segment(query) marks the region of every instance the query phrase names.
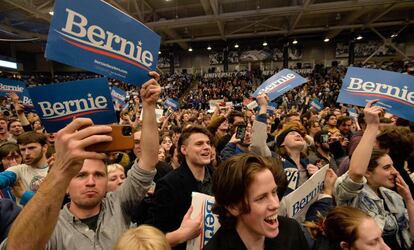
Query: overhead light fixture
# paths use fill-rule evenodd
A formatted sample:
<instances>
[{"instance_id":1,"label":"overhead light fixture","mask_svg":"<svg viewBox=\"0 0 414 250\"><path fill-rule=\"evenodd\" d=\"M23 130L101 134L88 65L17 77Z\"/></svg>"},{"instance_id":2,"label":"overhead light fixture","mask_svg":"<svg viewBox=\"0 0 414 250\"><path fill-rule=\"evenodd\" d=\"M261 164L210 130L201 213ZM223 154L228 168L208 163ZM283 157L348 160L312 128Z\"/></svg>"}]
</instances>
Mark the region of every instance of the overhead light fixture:
<instances>
[{"instance_id":1,"label":"overhead light fixture","mask_svg":"<svg viewBox=\"0 0 414 250\"><path fill-rule=\"evenodd\" d=\"M211 50L212 49L210 45L209 47L208 45L207 50Z\"/></svg>"},{"instance_id":2,"label":"overhead light fixture","mask_svg":"<svg viewBox=\"0 0 414 250\"><path fill-rule=\"evenodd\" d=\"M391 36L391 38L394 38L398 36L398 33L393 33Z\"/></svg>"},{"instance_id":3,"label":"overhead light fixture","mask_svg":"<svg viewBox=\"0 0 414 250\"><path fill-rule=\"evenodd\" d=\"M239 48L239 44L238 46L237 42L234 46L234 48Z\"/></svg>"},{"instance_id":4,"label":"overhead light fixture","mask_svg":"<svg viewBox=\"0 0 414 250\"><path fill-rule=\"evenodd\" d=\"M50 13L49 14L52 16L54 15L54 11L52 10L48 12Z\"/></svg>"},{"instance_id":5,"label":"overhead light fixture","mask_svg":"<svg viewBox=\"0 0 414 250\"><path fill-rule=\"evenodd\" d=\"M159 55L163 53L161 52L160 50L158 53Z\"/></svg>"},{"instance_id":6,"label":"overhead light fixture","mask_svg":"<svg viewBox=\"0 0 414 250\"><path fill-rule=\"evenodd\" d=\"M297 44L298 42L295 38L292 42L292 44Z\"/></svg>"},{"instance_id":7,"label":"overhead light fixture","mask_svg":"<svg viewBox=\"0 0 414 250\"><path fill-rule=\"evenodd\" d=\"M269 45L268 44L265 40L262 45L265 46Z\"/></svg>"},{"instance_id":8,"label":"overhead light fixture","mask_svg":"<svg viewBox=\"0 0 414 250\"><path fill-rule=\"evenodd\" d=\"M325 38L324 41L325 42L329 42L331 40L329 38Z\"/></svg>"},{"instance_id":9,"label":"overhead light fixture","mask_svg":"<svg viewBox=\"0 0 414 250\"><path fill-rule=\"evenodd\" d=\"M188 50L190 52L194 51L193 50L192 47L189 47Z\"/></svg>"},{"instance_id":10,"label":"overhead light fixture","mask_svg":"<svg viewBox=\"0 0 414 250\"><path fill-rule=\"evenodd\" d=\"M360 40L363 39L362 35L358 35L356 38L356 40Z\"/></svg>"}]
</instances>

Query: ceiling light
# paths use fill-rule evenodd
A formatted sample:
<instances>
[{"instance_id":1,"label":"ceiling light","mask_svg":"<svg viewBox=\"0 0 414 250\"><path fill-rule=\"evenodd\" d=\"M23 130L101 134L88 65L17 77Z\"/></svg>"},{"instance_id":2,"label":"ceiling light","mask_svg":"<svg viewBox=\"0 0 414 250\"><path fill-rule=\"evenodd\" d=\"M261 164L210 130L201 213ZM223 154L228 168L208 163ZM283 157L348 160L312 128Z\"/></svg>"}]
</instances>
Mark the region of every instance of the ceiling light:
<instances>
[{"instance_id":1,"label":"ceiling light","mask_svg":"<svg viewBox=\"0 0 414 250\"><path fill-rule=\"evenodd\" d=\"M192 52L193 50L190 46L188 49L189 52Z\"/></svg>"},{"instance_id":2,"label":"ceiling light","mask_svg":"<svg viewBox=\"0 0 414 250\"><path fill-rule=\"evenodd\" d=\"M393 33L391 36L391 38L394 38L398 36L398 34L397 33Z\"/></svg>"},{"instance_id":3,"label":"ceiling light","mask_svg":"<svg viewBox=\"0 0 414 250\"><path fill-rule=\"evenodd\" d=\"M237 42L234 46L234 48L239 48L239 44L238 46Z\"/></svg>"},{"instance_id":4,"label":"ceiling light","mask_svg":"<svg viewBox=\"0 0 414 250\"><path fill-rule=\"evenodd\" d=\"M212 49L210 45L209 47L208 45L207 50L211 50Z\"/></svg>"},{"instance_id":5,"label":"ceiling light","mask_svg":"<svg viewBox=\"0 0 414 250\"><path fill-rule=\"evenodd\" d=\"M50 12L49 10L49 14L53 16L54 15L54 11L51 10Z\"/></svg>"},{"instance_id":6,"label":"ceiling light","mask_svg":"<svg viewBox=\"0 0 414 250\"><path fill-rule=\"evenodd\" d=\"M163 53L161 52L160 50L158 53L159 55Z\"/></svg>"},{"instance_id":7,"label":"ceiling light","mask_svg":"<svg viewBox=\"0 0 414 250\"><path fill-rule=\"evenodd\" d=\"M329 42L331 40L329 38L325 38L324 41L325 42Z\"/></svg>"},{"instance_id":8,"label":"ceiling light","mask_svg":"<svg viewBox=\"0 0 414 250\"><path fill-rule=\"evenodd\" d=\"M363 39L362 35L358 35L356 38L356 40L360 40Z\"/></svg>"},{"instance_id":9,"label":"ceiling light","mask_svg":"<svg viewBox=\"0 0 414 250\"><path fill-rule=\"evenodd\" d=\"M298 42L296 39L292 41L292 44L297 44Z\"/></svg>"},{"instance_id":10,"label":"ceiling light","mask_svg":"<svg viewBox=\"0 0 414 250\"><path fill-rule=\"evenodd\" d=\"M265 40L262 45L265 46L269 45L268 44Z\"/></svg>"}]
</instances>

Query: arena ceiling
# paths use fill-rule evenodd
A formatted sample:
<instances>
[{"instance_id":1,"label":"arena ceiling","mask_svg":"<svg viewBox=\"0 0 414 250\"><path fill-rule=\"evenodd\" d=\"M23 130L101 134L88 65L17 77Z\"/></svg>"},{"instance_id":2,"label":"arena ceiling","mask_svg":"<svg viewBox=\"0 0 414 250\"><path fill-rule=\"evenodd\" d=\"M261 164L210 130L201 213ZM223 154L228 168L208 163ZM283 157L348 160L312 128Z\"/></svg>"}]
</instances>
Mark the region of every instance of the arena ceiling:
<instances>
[{"instance_id":1,"label":"arena ceiling","mask_svg":"<svg viewBox=\"0 0 414 250\"><path fill-rule=\"evenodd\" d=\"M414 0L408 0L246 0L105 0L136 18L161 35L163 39L163 46L178 45L184 49L197 42L214 41L225 41L238 39L251 38L287 37L291 38L309 35L318 35L332 39L344 32L373 32L385 29L397 32L408 27L412 27L414 23ZM0 0L0 39L33 39L46 40L51 16L49 12L53 10L54 1L42 0Z\"/></svg>"}]
</instances>

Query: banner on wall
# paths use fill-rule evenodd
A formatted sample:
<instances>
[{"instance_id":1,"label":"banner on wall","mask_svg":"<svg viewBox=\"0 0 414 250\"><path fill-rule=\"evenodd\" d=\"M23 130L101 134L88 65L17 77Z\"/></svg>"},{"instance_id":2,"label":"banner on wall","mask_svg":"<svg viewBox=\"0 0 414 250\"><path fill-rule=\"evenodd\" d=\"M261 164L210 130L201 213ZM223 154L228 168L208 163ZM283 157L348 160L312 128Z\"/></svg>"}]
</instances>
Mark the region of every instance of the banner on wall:
<instances>
[{"instance_id":1,"label":"banner on wall","mask_svg":"<svg viewBox=\"0 0 414 250\"><path fill-rule=\"evenodd\" d=\"M91 118L94 124L109 124L117 122L111 95L106 78L91 79L78 81L73 81L62 83L36 87L32 87L28 89L38 115L46 129L49 133L56 132L64 127L76 117L86 117Z\"/></svg>"},{"instance_id":2,"label":"banner on wall","mask_svg":"<svg viewBox=\"0 0 414 250\"><path fill-rule=\"evenodd\" d=\"M25 82L21 81L8 79L4 78L0 78L0 96L6 96L10 93L16 93L23 105L24 105L25 109L29 110L33 109L33 103L27 90Z\"/></svg>"},{"instance_id":3,"label":"banner on wall","mask_svg":"<svg viewBox=\"0 0 414 250\"><path fill-rule=\"evenodd\" d=\"M261 94L264 93L268 94L269 100L273 100L282 95L288 91L308 81L304 78L298 74L288 69L283 69L283 70L274 75L268 79L261 85L257 89L252 96L256 97Z\"/></svg>"},{"instance_id":4,"label":"banner on wall","mask_svg":"<svg viewBox=\"0 0 414 250\"><path fill-rule=\"evenodd\" d=\"M149 79L148 72L156 69L160 44L160 36L155 33L147 27L127 14L119 10L102 0L73 0L69 1L57 0L54 6L54 13L49 31L45 55L46 58L77 67L136 85L141 85Z\"/></svg>"},{"instance_id":5,"label":"banner on wall","mask_svg":"<svg viewBox=\"0 0 414 250\"><path fill-rule=\"evenodd\" d=\"M384 107L389 112L396 115L411 121L414 121L414 77L409 75L389 71L361 68L353 67L349 67L345 76L343 82L337 101L340 103L351 104L359 106L365 106L368 101L375 99L380 101L376 104Z\"/></svg>"}]
</instances>

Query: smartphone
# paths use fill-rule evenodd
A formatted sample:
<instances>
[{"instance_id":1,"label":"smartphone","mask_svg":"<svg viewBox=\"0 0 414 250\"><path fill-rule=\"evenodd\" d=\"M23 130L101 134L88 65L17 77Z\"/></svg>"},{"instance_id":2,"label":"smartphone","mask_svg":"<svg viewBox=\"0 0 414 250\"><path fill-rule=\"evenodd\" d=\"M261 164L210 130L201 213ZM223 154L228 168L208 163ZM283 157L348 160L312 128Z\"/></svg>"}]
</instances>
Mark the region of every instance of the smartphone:
<instances>
[{"instance_id":1,"label":"smartphone","mask_svg":"<svg viewBox=\"0 0 414 250\"><path fill-rule=\"evenodd\" d=\"M327 134L322 134L321 137L321 143L328 143L329 139L329 135Z\"/></svg>"},{"instance_id":2,"label":"smartphone","mask_svg":"<svg viewBox=\"0 0 414 250\"><path fill-rule=\"evenodd\" d=\"M246 126L244 125L240 125L236 127L236 138L241 140L243 141L245 136L246 130Z\"/></svg>"},{"instance_id":3,"label":"smartphone","mask_svg":"<svg viewBox=\"0 0 414 250\"><path fill-rule=\"evenodd\" d=\"M134 142L132 133L132 129L130 126L120 125L111 125L112 129L112 131L107 135L109 135L113 138L111 142L105 142L94 144L86 148L86 150L90 151L99 152L105 152L122 151L129 150L133 149L134 145Z\"/></svg>"}]
</instances>

